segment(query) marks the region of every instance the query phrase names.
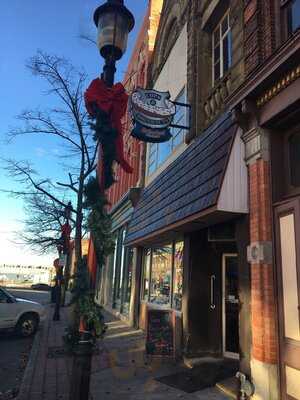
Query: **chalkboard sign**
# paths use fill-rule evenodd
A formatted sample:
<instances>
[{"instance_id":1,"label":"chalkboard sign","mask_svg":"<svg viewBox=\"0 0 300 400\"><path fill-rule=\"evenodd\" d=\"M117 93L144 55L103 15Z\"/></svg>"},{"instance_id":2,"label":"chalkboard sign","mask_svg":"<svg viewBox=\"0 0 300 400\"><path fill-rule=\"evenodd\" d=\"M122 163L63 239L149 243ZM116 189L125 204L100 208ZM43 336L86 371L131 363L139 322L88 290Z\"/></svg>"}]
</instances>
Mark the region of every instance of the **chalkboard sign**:
<instances>
[{"instance_id":1,"label":"chalkboard sign","mask_svg":"<svg viewBox=\"0 0 300 400\"><path fill-rule=\"evenodd\" d=\"M173 319L173 312L170 310L152 310L148 310L147 327L147 333L146 350L147 354L151 355L164 356L174 356L174 339L172 317Z\"/></svg>"}]
</instances>

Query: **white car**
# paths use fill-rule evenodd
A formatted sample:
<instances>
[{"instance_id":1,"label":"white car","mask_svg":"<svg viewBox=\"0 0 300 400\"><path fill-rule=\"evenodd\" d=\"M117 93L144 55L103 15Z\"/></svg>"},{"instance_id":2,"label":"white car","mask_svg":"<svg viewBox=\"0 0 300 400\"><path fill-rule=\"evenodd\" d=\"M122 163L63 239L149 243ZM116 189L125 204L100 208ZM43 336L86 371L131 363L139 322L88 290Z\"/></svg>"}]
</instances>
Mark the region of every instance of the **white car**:
<instances>
[{"instance_id":1,"label":"white car","mask_svg":"<svg viewBox=\"0 0 300 400\"><path fill-rule=\"evenodd\" d=\"M46 308L39 303L15 297L3 288L0 287L0 329L15 329L17 333L25 337L32 335L35 333L38 327L39 323L44 321L46 317Z\"/></svg>"}]
</instances>

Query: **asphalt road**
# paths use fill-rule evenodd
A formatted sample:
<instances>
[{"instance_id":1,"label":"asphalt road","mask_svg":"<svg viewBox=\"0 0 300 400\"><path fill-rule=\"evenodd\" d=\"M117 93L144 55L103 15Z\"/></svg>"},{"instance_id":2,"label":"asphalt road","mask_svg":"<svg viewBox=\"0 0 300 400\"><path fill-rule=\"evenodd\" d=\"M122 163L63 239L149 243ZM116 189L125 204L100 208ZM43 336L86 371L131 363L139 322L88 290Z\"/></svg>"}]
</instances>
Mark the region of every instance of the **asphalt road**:
<instances>
[{"instance_id":1,"label":"asphalt road","mask_svg":"<svg viewBox=\"0 0 300 400\"><path fill-rule=\"evenodd\" d=\"M12 333L2 333L0 335L0 392L4 393L10 390L16 390L20 385L23 373L25 368L32 344L34 338L21 338ZM46 292L29 290L22 290L18 289L16 290L9 290L14 296L38 302L45 304L49 303L50 297L50 292Z\"/></svg>"}]
</instances>

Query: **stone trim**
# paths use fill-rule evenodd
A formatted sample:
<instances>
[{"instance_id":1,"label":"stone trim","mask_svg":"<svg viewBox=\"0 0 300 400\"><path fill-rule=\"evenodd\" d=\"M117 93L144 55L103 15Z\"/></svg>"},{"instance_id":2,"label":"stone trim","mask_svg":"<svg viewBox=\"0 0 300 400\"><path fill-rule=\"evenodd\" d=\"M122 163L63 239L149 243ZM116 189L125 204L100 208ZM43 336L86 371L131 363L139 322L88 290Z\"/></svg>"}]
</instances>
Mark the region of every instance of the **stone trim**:
<instances>
[{"instance_id":1,"label":"stone trim","mask_svg":"<svg viewBox=\"0 0 300 400\"><path fill-rule=\"evenodd\" d=\"M297 67L290 71L281 79L274 83L274 85L266 91L257 99L256 103L257 107L261 107L268 102L282 91L288 86L292 84L293 82L294 81L300 77L300 65L297 66Z\"/></svg>"},{"instance_id":2,"label":"stone trim","mask_svg":"<svg viewBox=\"0 0 300 400\"><path fill-rule=\"evenodd\" d=\"M220 2L220 0L212 0L206 9L203 14L202 20L201 29L205 29L210 19L213 14L213 13Z\"/></svg>"},{"instance_id":3,"label":"stone trim","mask_svg":"<svg viewBox=\"0 0 300 400\"><path fill-rule=\"evenodd\" d=\"M265 161L270 161L270 145L269 132L261 127L254 127L248 131L243 134L242 138L245 144L245 161L247 165L253 164L256 160L261 159Z\"/></svg>"}]
</instances>

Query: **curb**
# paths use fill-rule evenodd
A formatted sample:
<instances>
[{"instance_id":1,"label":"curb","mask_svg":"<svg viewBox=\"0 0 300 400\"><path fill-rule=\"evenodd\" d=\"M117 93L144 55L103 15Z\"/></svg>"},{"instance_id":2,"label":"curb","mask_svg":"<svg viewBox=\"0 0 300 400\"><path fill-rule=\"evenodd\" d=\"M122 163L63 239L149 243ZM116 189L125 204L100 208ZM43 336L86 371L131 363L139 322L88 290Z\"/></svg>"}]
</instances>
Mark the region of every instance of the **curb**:
<instances>
[{"instance_id":1,"label":"curb","mask_svg":"<svg viewBox=\"0 0 300 400\"><path fill-rule=\"evenodd\" d=\"M38 354L41 341L42 334L45 326L41 326L37 332L36 332L33 343L25 370L19 390L18 394L15 400L28 400L28 398L31 387L36 361Z\"/></svg>"}]
</instances>

